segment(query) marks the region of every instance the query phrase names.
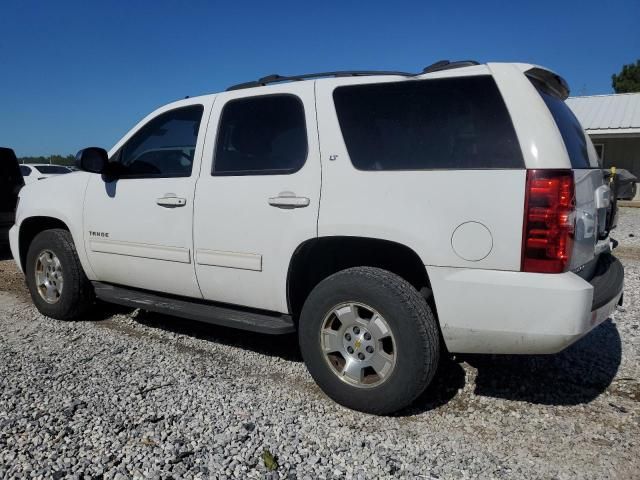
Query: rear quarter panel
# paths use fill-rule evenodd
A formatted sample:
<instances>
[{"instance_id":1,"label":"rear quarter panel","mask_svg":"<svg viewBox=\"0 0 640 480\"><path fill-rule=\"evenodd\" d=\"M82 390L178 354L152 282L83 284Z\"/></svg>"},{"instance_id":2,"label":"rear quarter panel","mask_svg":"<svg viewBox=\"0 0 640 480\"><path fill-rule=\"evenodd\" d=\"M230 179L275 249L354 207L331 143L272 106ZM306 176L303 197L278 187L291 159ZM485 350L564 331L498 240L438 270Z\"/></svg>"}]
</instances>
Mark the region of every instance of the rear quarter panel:
<instances>
[{"instance_id":1,"label":"rear quarter panel","mask_svg":"<svg viewBox=\"0 0 640 480\"><path fill-rule=\"evenodd\" d=\"M527 169L555 169L564 168L571 169L571 164L562 137L551 114L539 94L523 72L526 66L517 64L489 63L488 67L503 98L515 129Z\"/></svg>"},{"instance_id":2,"label":"rear quarter panel","mask_svg":"<svg viewBox=\"0 0 640 480\"><path fill-rule=\"evenodd\" d=\"M322 160L322 189L318 228L319 236L344 235L377 238L398 242L412 248L420 257L425 265L463 267L508 270L519 270L526 173L524 169L508 170L439 170L417 171L359 171L352 165L340 129L332 97L334 88L348 82L344 80L325 80L317 83L317 108ZM452 236L457 227L467 222L478 222L485 226L491 234L491 249L484 258L471 261L460 257L452 248ZM473 237L464 240L473 243ZM389 80L399 81L397 77Z\"/></svg>"},{"instance_id":3,"label":"rear quarter panel","mask_svg":"<svg viewBox=\"0 0 640 480\"><path fill-rule=\"evenodd\" d=\"M523 64L510 64L490 63L488 66L504 99L516 131L527 169L572 169L571 160L560 131L552 114L539 93L524 73L534 66ZM594 258L594 248L598 240L598 228L602 227L598 222L595 193L597 188L603 185L602 173L598 166L597 154L588 135L584 134L591 169L573 169L576 193L576 226L573 251L569 268L573 270L585 265Z\"/></svg>"}]
</instances>

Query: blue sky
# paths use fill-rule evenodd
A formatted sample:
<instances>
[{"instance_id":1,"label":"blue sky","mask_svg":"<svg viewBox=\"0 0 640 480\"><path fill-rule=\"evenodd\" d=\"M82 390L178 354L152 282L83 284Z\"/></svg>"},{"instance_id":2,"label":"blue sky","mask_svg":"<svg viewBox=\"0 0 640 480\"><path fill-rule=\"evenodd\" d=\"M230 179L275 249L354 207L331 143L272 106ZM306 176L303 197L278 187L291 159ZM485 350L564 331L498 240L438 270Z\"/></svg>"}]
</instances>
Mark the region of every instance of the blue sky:
<instances>
[{"instance_id":1,"label":"blue sky","mask_svg":"<svg viewBox=\"0 0 640 480\"><path fill-rule=\"evenodd\" d=\"M514 2L471 1L374 1L254 2L232 1L59 1L3 0L0 9L0 145L13 147L19 155L74 154L78 149L92 145L109 148L141 118L156 107L179 98L222 90L229 85L273 73L285 74L340 69L394 69L416 71L439 59L475 59L481 61L522 61L545 65L565 76L575 94L611 93L611 74L640 57L640 1Z\"/></svg>"}]
</instances>

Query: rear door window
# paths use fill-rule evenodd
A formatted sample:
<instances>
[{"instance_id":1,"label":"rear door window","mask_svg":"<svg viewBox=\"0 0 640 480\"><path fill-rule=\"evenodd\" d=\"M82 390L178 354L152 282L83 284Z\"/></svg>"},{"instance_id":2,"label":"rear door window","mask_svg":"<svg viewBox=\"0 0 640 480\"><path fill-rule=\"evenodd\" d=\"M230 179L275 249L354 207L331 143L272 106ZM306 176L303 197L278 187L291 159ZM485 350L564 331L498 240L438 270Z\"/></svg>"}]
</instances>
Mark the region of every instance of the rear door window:
<instances>
[{"instance_id":1,"label":"rear door window","mask_svg":"<svg viewBox=\"0 0 640 480\"><path fill-rule=\"evenodd\" d=\"M503 169L524 168L524 162L515 131L503 100L492 76L475 76L441 79L372 84L338 87L334 92L334 101L342 133L353 165L361 170L491 169Z\"/></svg>"},{"instance_id":2,"label":"rear door window","mask_svg":"<svg viewBox=\"0 0 640 480\"><path fill-rule=\"evenodd\" d=\"M277 94L231 100L224 106L221 117L212 175L258 175L291 174L301 169L306 160L308 147L304 107L297 96Z\"/></svg>"},{"instance_id":3,"label":"rear door window","mask_svg":"<svg viewBox=\"0 0 640 480\"><path fill-rule=\"evenodd\" d=\"M562 99L554 94L541 82L535 79L530 78L546 105L552 115L561 135L571 161L572 168L577 169L586 169L591 168L588 153L586 135L581 125L571 110Z\"/></svg>"}]
</instances>

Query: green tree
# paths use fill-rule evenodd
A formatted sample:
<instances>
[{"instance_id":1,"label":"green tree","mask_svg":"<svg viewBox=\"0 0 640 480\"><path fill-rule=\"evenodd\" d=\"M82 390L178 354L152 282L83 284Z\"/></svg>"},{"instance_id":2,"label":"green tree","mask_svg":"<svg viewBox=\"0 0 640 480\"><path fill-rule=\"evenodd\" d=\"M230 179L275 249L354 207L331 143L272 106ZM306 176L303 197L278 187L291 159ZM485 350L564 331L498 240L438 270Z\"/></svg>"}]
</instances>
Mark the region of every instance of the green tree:
<instances>
[{"instance_id":1,"label":"green tree","mask_svg":"<svg viewBox=\"0 0 640 480\"><path fill-rule=\"evenodd\" d=\"M637 60L635 64L624 65L620 73L612 75L612 87L616 93L623 93L640 92L640 60Z\"/></svg>"}]
</instances>

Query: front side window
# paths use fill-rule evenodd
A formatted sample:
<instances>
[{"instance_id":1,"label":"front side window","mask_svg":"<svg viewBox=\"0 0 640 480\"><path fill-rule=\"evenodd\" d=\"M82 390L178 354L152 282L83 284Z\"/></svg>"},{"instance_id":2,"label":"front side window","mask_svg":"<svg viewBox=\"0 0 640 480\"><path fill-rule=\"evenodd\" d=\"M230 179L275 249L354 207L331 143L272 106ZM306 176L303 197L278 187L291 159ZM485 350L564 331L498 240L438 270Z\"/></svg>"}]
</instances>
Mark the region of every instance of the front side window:
<instances>
[{"instance_id":1,"label":"front side window","mask_svg":"<svg viewBox=\"0 0 640 480\"><path fill-rule=\"evenodd\" d=\"M336 88L333 95L341 131L352 163L358 170L491 169L524 168L524 162L515 131L503 100L494 80L489 76L464 77L345 86Z\"/></svg>"},{"instance_id":2,"label":"front side window","mask_svg":"<svg viewBox=\"0 0 640 480\"><path fill-rule=\"evenodd\" d=\"M301 101L293 95L268 95L257 97L231 100L224 106L221 116L212 174L217 175L251 175L288 174L297 171L304 165L307 155L307 136L304 110Z\"/></svg>"},{"instance_id":3,"label":"front side window","mask_svg":"<svg viewBox=\"0 0 640 480\"><path fill-rule=\"evenodd\" d=\"M164 113L154 118L131 137L121 149L109 161L118 164L117 169L120 177L140 178L155 177L187 177L191 175L200 124L203 112L203 106L197 105L174 109Z\"/></svg>"}]
</instances>

